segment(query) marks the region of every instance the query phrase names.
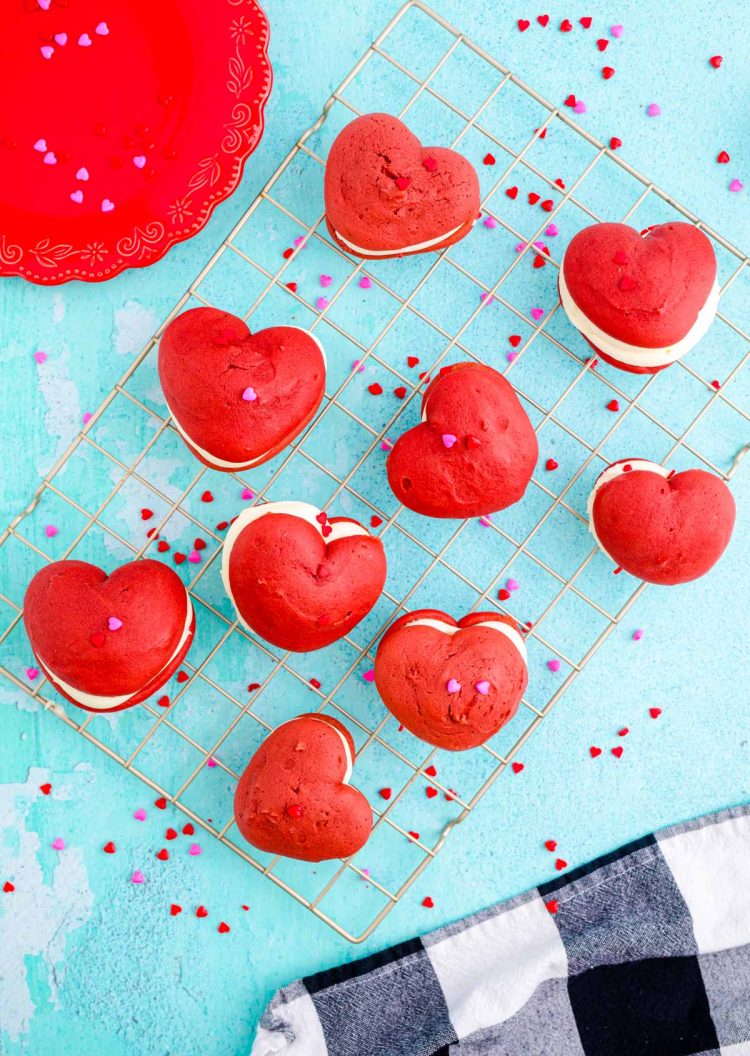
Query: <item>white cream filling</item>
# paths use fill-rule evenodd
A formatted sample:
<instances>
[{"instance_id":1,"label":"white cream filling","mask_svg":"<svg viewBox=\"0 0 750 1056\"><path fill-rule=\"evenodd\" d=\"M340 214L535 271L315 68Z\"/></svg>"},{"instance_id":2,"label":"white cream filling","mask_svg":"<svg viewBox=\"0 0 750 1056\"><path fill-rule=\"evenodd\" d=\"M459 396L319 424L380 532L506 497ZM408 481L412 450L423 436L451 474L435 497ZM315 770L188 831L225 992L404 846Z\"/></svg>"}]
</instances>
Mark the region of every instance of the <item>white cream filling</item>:
<instances>
[{"instance_id":1,"label":"white cream filling","mask_svg":"<svg viewBox=\"0 0 750 1056\"><path fill-rule=\"evenodd\" d=\"M350 250L358 255L368 257L389 257L400 254L425 250L439 244L459 231L465 224L461 224L436 238L421 243L388 250L373 250L357 246L346 239L336 230L335 237Z\"/></svg>"},{"instance_id":2,"label":"white cream filling","mask_svg":"<svg viewBox=\"0 0 750 1056\"><path fill-rule=\"evenodd\" d=\"M345 521L329 524L332 531L325 537L322 531L323 525L318 522L316 518L321 511L311 504L292 500L266 503L261 505L244 509L230 526L223 545L221 573L225 591L236 611L240 621L245 628L253 633L253 629L245 622L240 613L231 590L229 570L232 549L241 532L252 522L266 515L283 514L294 516L311 524L318 531L327 545L339 539L357 535L370 536L369 531L356 521Z\"/></svg>"},{"instance_id":3,"label":"white cream filling","mask_svg":"<svg viewBox=\"0 0 750 1056\"><path fill-rule=\"evenodd\" d=\"M502 621L492 621L488 620L471 625L473 627L488 627L503 634L510 640L526 664L527 658L527 651L525 643L520 634L510 625ZM428 626L448 635L454 635L458 632L471 629L471 627L465 627L455 626L433 618L420 618L402 625L405 627Z\"/></svg>"},{"instance_id":4,"label":"white cream filling","mask_svg":"<svg viewBox=\"0 0 750 1056\"><path fill-rule=\"evenodd\" d=\"M304 718L309 718L322 723L329 729L333 731L341 740L344 751L347 764L345 774L340 783L348 785L350 782L353 770L353 759L348 740L340 730L326 719L313 716L304 716ZM276 728L277 730L286 725L292 722L299 721L300 717L296 717L282 723Z\"/></svg>"},{"instance_id":5,"label":"white cream filling","mask_svg":"<svg viewBox=\"0 0 750 1056\"><path fill-rule=\"evenodd\" d=\"M643 471L656 473L663 478L667 478L671 471L661 465L645 459L627 459L620 462L610 465L599 475L587 500L587 511L589 522L589 530L597 544L605 555L616 564L618 564L602 544L595 530L593 510L595 499L598 492L602 487L626 472L624 468L627 464L630 468L627 472Z\"/></svg>"},{"instance_id":6,"label":"white cream filling","mask_svg":"<svg viewBox=\"0 0 750 1056\"><path fill-rule=\"evenodd\" d=\"M712 288L692 327L682 339L667 348L644 348L626 343L606 333L594 324L577 305L569 292L562 267L559 276L560 299L566 314L573 326L603 352L618 361L628 365L650 367L665 366L681 358L705 336L716 314L720 293L718 279L714 280Z\"/></svg>"},{"instance_id":7,"label":"white cream filling","mask_svg":"<svg viewBox=\"0 0 750 1056\"><path fill-rule=\"evenodd\" d=\"M269 451L265 452L250 461L234 462L222 459L201 447L193 440L181 424L164 396L164 400L169 414L177 430L185 441L207 462L212 466L219 469L236 470L251 468L262 462L267 458ZM306 334L317 344L322 357L325 371L327 367L327 360L325 350L322 344L315 334L302 328L290 327L290 329L296 329Z\"/></svg>"},{"instance_id":8,"label":"white cream filling","mask_svg":"<svg viewBox=\"0 0 750 1056\"><path fill-rule=\"evenodd\" d=\"M110 710L120 706L137 694L141 690L137 689L120 696L110 696L90 694L73 687L55 675L54 670L39 656L39 661L51 677L52 682L74 700L92 710ZM158 679L159 675L171 665L179 654L188 639L193 618L193 605L187 593L187 611L185 623L181 637L177 646L168 660L153 678Z\"/></svg>"}]
</instances>

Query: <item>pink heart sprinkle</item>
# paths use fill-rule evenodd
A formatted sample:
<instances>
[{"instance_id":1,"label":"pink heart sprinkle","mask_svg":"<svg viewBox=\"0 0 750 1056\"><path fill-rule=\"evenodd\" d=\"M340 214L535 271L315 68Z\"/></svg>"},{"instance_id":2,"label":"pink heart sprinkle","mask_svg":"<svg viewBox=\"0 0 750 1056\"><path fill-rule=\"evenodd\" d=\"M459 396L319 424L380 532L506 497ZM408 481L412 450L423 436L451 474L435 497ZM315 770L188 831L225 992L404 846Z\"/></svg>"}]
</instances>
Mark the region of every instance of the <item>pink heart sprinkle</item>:
<instances>
[{"instance_id":1,"label":"pink heart sprinkle","mask_svg":"<svg viewBox=\"0 0 750 1056\"><path fill-rule=\"evenodd\" d=\"M109 34L109 29L108 25L106 21L101 21L95 28L95 33L101 36L105 36Z\"/></svg>"},{"instance_id":2,"label":"pink heart sprinkle","mask_svg":"<svg viewBox=\"0 0 750 1056\"><path fill-rule=\"evenodd\" d=\"M535 321L539 321L544 315L544 308L536 307L531 309L530 315Z\"/></svg>"},{"instance_id":3,"label":"pink heart sprinkle","mask_svg":"<svg viewBox=\"0 0 750 1056\"><path fill-rule=\"evenodd\" d=\"M578 114L582 114L587 112L587 108L585 103L581 100L577 100L573 108L574 112Z\"/></svg>"},{"instance_id":4,"label":"pink heart sprinkle","mask_svg":"<svg viewBox=\"0 0 750 1056\"><path fill-rule=\"evenodd\" d=\"M91 46L92 42L91 37L86 33L82 33L78 39L78 44L83 47L87 47Z\"/></svg>"},{"instance_id":5,"label":"pink heart sprinkle","mask_svg":"<svg viewBox=\"0 0 750 1056\"><path fill-rule=\"evenodd\" d=\"M357 359L352 362L352 372L357 373L362 373L365 369L365 365L361 361Z\"/></svg>"},{"instance_id":6,"label":"pink heart sprinkle","mask_svg":"<svg viewBox=\"0 0 750 1056\"><path fill-rule=\"evenodd\" d=\"M37 363L41 365L47 360L48 356L46 352L42 351L36 351L34 354L34 358Z\"/></svg>"},{"instance_id":7,"label":"pink heart sprinkle","mask_svg":"<svg viewBox=\"0 0 750 1056\"><path fill-rule=\"evenodd\" d=\"M734 178L729 185L730 192L738 192L744 189L744 185L739 179Z\"/></svg>"},{"instance_id":8,"label":"pink heart sprinkle","mask_svg":"<svg viewBox=\"0 0 750 1056\"><path fill-rule=\"evenodd\" d=\"M106 197L102 202L101 207L102 212L110 212L114 210L115 206L113 202Z\"/></svg>"},{"instance_id":9,"label":"pink heart sprinkle","mask_svg":"<svg viewBox=\"0 0 750 1056\"><path fill-rule=\"evenodd\" d=\"M450 678L447 683L446 688L448 693L451 694L457 693L461 691L461 684L454 678Z\"/></svg>"},{"instance_id":10,"label":"pink heart sprinkle","mask_svg":"<svg viewBox=\"0 0 750 1056\"><path fill-rule=\"evenodd\" d=\"M58 528L51 524L45 527L45 534L48 538L52 538L58 534Z\"/></svg>"},{"instance_id":11,"label":"pink heart sprinkle","mask_svg":"<svg viewBox=\"0 0 750 1056\"><path fill-rule=\"evenodd\" d=\"M442 434L442 441L445 447L449 449L453 447L457 440L457 436L453 434Z\"/></svg>"},{"instance_id":12,"label":"pink heart sprinkle","mask_svg":"<svg viewBox=\"0 0 750 1056\"><path fill-rule=\"evenodd\" d=\"M506 354L506 358L509 363L513 363L519 354L515 351L511 351Z\"/></svg>"},{"instance_id":13,"label":"pink heart sprinkle","mask_svg":"<svg viewBox=\"0 0 750 1056\"><path fill-rule=\"evenodd\" d=\"M557 227L553 222L545 229L545 235L549 237L553 237L557 236L559 232Z\"/></svg>"},{"instance_id":14,"label":"pink heart sprinkle","mask_svg":"<svg viewBox=\"0 0 750 1056\"><path fill-rule=\"evenodd\" d=\"M547 248L544 242L540 241L536 241L532 243L534 247L539 249L544 250Z\"/></svg>"},{"instance_id":15,"label":"pink heart sprinkle","mask_svg":"<svg viewBox=\"0 0 750 1056\"><path fill-rule=\"evenodd\" d=\"M557 659L552 659L547 662L547 665L550 671L557 672L560 668L560 661Z\"/></svg>"},{"instance_id":16,"label":"pink heart sprinkle","mask_svg":"<svg viewBox=\"0 0 750 1056\"><path fill-rule=\"evenodd\" d=\"M330 286L333 281L331 275L320 274L320 285L325 288Z\"/></svg>"},{"instance_id":17,"label":"pink heart sprinkle","mask_svg":"<svg viewBox=\"0 0 750 1056\"><path fill-rule=\"evenodd\" d=\"M662 113L659 105L655 103L651 103L647 108L646 112L649 117L653 117L658 116Z\"/></svg>"},{"instance_id":18,"label":"pink heart sprinkle","mask_svg":"<svg viewBox=\"0 0 750 1056\"><path fill-rule=\"evenodd\" d=\"M52 842L51 847L56 850L60 851L65 848L65 844L62 838L58 837Z\"/></svg>"},{"instance_id":19,"label":"pink heart sprinkle","mask_svg":"<svg viewBox=\"0 0 750 1056\"><path fill-rule=\"evenodd\" d=\"M48 151L44 156L43 163L49 165L53 165L57 164L57 158L54 152Z\"/></svg>"},{"instance_id":20,"label":"pink heart sprinkle","mask_svg":"<svg viewBox=\"0 0 750 1056\"><path fill-rule=\"evenodd\" d=\"M492 526L492 522L489 516L481 516L479 520L480 525L484 527L488 527Z\"/></svg>"},{"instance_id":21,"label":"pink heart sprinkle","mask_svg":"<svg viewBox=\"0 0 750 1056\"><path fill-rule=\"evenodd\" d=\"M37 0L39 8L45 11L49 10L51 4L51 0Z\"/></svg>"},{"instance_id":22,"label":"pink heart sprinkle","mask_svg":"<svg viewBox=\"0 0 750 1056\"><path fill-rule=\"evenodd\" d=\"M317 309L322 311L328 307L329 301L324 297L319 297L316 301L316 305Z\"/></svg>"},{"instance_id":23,"label":"pink heart sprinkle","mask_svg":"<svg viewBox=\"0 0 750 1056\"><path fill-rule=\"evenodd\" d=\"M206 766L210 768L214 768L218 765L217 764L216 760L210 757L206 760Z\"/></svg>"},{"instance_id":24,"label":"pink heart sprinkle","mask_svg":"<svg viewBox=\"0 0 750 1056\"><path fill-rule=\"evenodd\" d=\"M143 169L145 166L147 161L146 157L141 155L133 157L133 164L139 169Z\"/></svg>"},{"instance_id":25,"label":"pink heart sprinkle","mask_svg":"<svg viewBox=\"0 0 750 1056\"><path fill-rule=\"evenodd\" d=\"M362 673L364 674L362 676L365 682L371 683L374 681L375 675L374 669L369 669Z\"/></svg>"},{"instance_id":26,"label":"pink heart sprinkle","mask_svg":"<svg viewBox=\"0 0 750 1056\"><path fill-rule=\"evenodd\" d=\"M89 180L89 172L85 167L81 167L76 173L76 178L81 181L85 182Z\"/></svg>"},{"instance_id":27,"label":"pink heart sprinkle","mask_svg":"<svg viewBox=\"0 0 750 1056\"><path fill-rule=\"evenodd\" d=\"M475 686L476 691L482 695L488 695L491 686L490 682L486 680L483 680L476 683Z\"/></svg>"},{"instance_id":28,"label":"pink heart sprinkle","mask_svg":"<svg viewBox=\"0 0 750 1056\"><path fill-rule=\"evenodd\" d=\"M252 386L248 386L242 393L242 397L243 401L250 402L254 402L257 398L257 394Z\"/></svg>"},{"instance_id":29,"label":"pink heart sprinkle","mask_svg":"<svg viewBox=\"0 0 750 1056\"><path fill-rule=\"evenodd\" d=\"M47 151L47 144L45 138L39 138L34 144L33 149L38 152L42 152L43 153Z\"/></svg>"},{"instance_id":30,"label":"pink heart sprinkle","mask_svg":"<svg viewBox=\"0 0 750 1056\"><path fill-rule=\"evenodd\" d=\"M494 299L492 294L487 291L483 291L480 295L480 301L483 302L491 303Z\"/></svg>"},{"instance_id":31,"label":"pink heart sprinkle","mask_svg":"<svg viewBox=\"0 0 750 1056\"><path fill-rule=\"evenodd\" d=\"M372 285L371 279L367 276L363 275L360 279L358 284L360 288L365 289L370 289Z\"/></svg>"},{"instance_id":32,"label":"pink heart sprinkle","mask_svg":"<svg viewBox=\"0 0 750 1056\"><path fill-rule=\"evenodd\" d=\"M79 189L70 194L70 198L73 202L77 204L82 204L84 197L83 192Z\"/></svg>"},{"instance_id":33,"label":"pink heart sprinkle","mask_svg":"<svg viewBox=\"0 0 750 1056\"><path fill-rule=\"evenodd\" d=\"M251 500L254 498L254 494L249 488L245 487L242 492L241 498L244 500Z\"/></svg>"},{"instance_id":34,"label":"pink heart sprinkle","mask_svg":"<svg viewBox=\"0 0 750 1056\"><path fill-rule=\"evenodd\" d=\"M382 451L390 451L393 445L389 438L384 438L380 446Z\"/></svg>"},{"instance_id":35,"label":"pink heart sprinkle","mask_svg":"<svg viewBox=\"0 0 750 1056\"><path fill-rule=\"evenodd\" d=\"M61 46L66 46L68 38L66 33L55 33L54 39L57 44Z\"/></svg>"},{"instance_id":36,"label":"pink heart sprinkle","mask_svg":"<svg viewBox=\"0 0 750 1056\"><path fill-rule=\"evenodd\" d=\"M493 229L497 227L497 221L491 216L486 216L483 222L484 226L489 229Z\"/></svg>"},{"instance_id":37,"label":"pink heart sprinkle","mask_svg":"<svg viewBox=\"0 0 750 1056\"><path fill-rule=\"evenodd\" d=\"M86 425L91 419L93 417L91 413L92 412L85 412L82 418L82 424Z\"/></svg>"},{"instance_id":38,"label":"pink heart sprinkle","mask_svg":"<svg viewBox=\"0 0 750 1056\"><path fill-rule=\"evenodd\" d=\"M198 843L194 843L190 845L189 852L190 856L197 856L202 853L202 849Z\"/></svg>"},{"instance_id":39,"label":"pink heart sprinkle","mask_svg":"<svg viewBox=\"0 0 750 1056\"><path fill-rule=\"evenodd\" d=\"M509 592L513 592L520 589L520 584L514 579L508 579L506 583L506 588Z\"/></svg>"},{"instance_id":40,"label":"pink heart sprinkle","mask_svg":"<svg viewBox=\"0 0 750 1056\"><path fill-rule=\"evenodd\" d=\"M135 820L141 821L145 821L147 816L145 809L140 808L134 812L133 816Z\"/></svg>"},{"instance_id":41,"label":"pink heart sprinkle","mask_svg":"<svg viewBox=\"0 0 750 1056\"><path fill-rule=\"evenodd\" d=\"M108 627L110 631L115 632L119 630L123 626L122 621L118 618L114 616L110 616L108 619Z\"/></svg>"},{"instance_id":42,"label":"pink heart sprinkle","mask_svg":"<svg viewBox=\"0 0 750 1056\"><path fill-rule=\"evenodd\" d=\"M34 681L39 675L39 669L32 667L26 668L26 673L27 677L30 681Z\"/></svg>"},{"instance_id":43,"label":"pink heart sprinkle","mask_svg":"<svg viewBox=\"0 0 750 1056\"><path fill-rule=\"evenodd\" d=\"M188 561L191 563L200 563L201 559L200 552L194 549L195 550L191 550L188 556Z\"/></svg>"},{"instance_id":44,"label":"pink heart sprinkle","mask_svg":"<svg viewBox=\"0 0 750 1056\"><path fill-rule=\"evenodd\" d=\"M135 884L141 884L145 882L145 879L143 874L140 870L136 870L131 877L131 882Z\"/></svg>"},{"instance_id":45,"label":"pink heart sprinkle","mask_svg":"<svg viewBox=\"0 0 750 1056\"><path fill-rule=\"evenodd\" d=\"M293 239L295 247L299 248L305 244L305 240L304 236L298 236Z\"/></svg>"},{"instance_id":46,"label":"pink heart sprinkle","mask_svg":"<svg viewBox=\"0 0 750 1056\"><path fill-rule=\"evenodd\" d=\"M620 38L623 33L623 26L620 24L612 25L610 30L611 34L614 38Z\"/></svg>"},{"instance_id":47,"label":"pink heart sprinkle","mask_svg":"<svg viewBox=\"0 0 750 1056\"><path fill-rule=\"evenodd\" d=\"M49 60L53 56L54 52L54 48L49 45L43 45L40 49L41 54L44 59Z\"/></svg>"}]
</instances>

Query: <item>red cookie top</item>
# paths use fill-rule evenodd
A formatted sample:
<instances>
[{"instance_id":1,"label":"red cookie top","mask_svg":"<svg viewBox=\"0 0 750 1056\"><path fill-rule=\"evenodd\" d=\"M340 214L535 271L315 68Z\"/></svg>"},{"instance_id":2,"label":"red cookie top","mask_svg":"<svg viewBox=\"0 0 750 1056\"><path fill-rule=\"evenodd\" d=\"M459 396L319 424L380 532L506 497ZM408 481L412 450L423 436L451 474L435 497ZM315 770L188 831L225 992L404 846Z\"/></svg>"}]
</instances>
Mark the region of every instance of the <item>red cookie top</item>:
<instances>
[{"instance_id":1,"label":"red cookie top","mask_svg":"<svg viewBox=\"0 0 750 1056\"><path fill-rule=\"evenodd\" d=\"M99 567L77 560L58 561L44 567L31 580L24 599L24 623L35 655L51 676L84 693L112 697L136 693L160 675L180 646L192 610L185 587L174 571L159 561L143 559L121 566L108 576Z\"/></svg>"},{"instance_id":2,"label":"red cookie top","mask_svg":"<svg viewBox=\"0 0 750 1056\"><path fill-rule=\"evenodd\" d=\"M602 331L626 343L643 348L665 348L680 341L691 330L713 287L717 272L716 259L711 242L698 228L686 223L670 223L649 228L642 234L623 223L599 223L586 228L574 236L565 252L562 273L570 295L578 307Z\"/></svg>"},{"instance_id":3,"label":"red cookie top","mask_svg":"<svg viewBox=\"0 0 750 1056\"><path fill-rule=\"evenodd\" d=\"M260 850L306 861L318 861L352 856L366 843L372 827L372 810L366 798L349 784L354 756L354 742L348 730L334 718L320 714L307 714L284 723L271 733L256 752L241 777L236 789L234 808L237 825L244 838Z\"/></svg>"},{"instance_id":4,"label":"red cookie top","mask_svg":"<svg viewBox=\"0 0 750 1056\"><path fill-rule=\"evenodd\" d=\"M368 253L382 251L395 255L402 251L418 251L424 243L435 242L434 249L456 230L473 223L480 210L479 184L475 170L465 158L450 149L439 147L423 147L415 135L397 117L376 112L356 118L339 133L330 150L325 171L325 197L326 217L333 231L347 243Z\"/></svg>"},{"instance_id":5,"label":"red cookie top","mask_svg":"<svg viewBox=\"0 0 750 1056\"><path fill-rule=\"evenodd\" d=\"M370 611L383 590L386 574L386 561L382 542L354 519L328 516L308 503L291 501L271 503L244 510L231 526L224 544L222 574L225 588L244 624L267 641L282 648L302 652L323 648L345 635Z\"/></svg>"},{"instance_id":6,"label":"red cookie top","mask_svg":"<svg viewBox=\"0 0 750 1056\"><path fill-rule=\"evenodd\" d=\"M379 643L375 663L375 681L379 694L390 711L412 733L429 743L448 750L466 750L483 744L514 716L528 681L525 644L515 621L496 612L472 613L458 621L438 610L417 610L397 620L387 631Z\"/></svg>"},{"instance_id":7,"label":"red cookie top","mask_svg":"<svg viewBox=\"0 0 750 1056\"><path fill-rule=\"evenodd\" d=\"M203 306L178 315L165 330L159 346L159 373L164 395L173 418L194 453L217 469L239 469L268 460L295 438L315 414L325 390L325 357L320 343L308 332L297 327L277 326L251 334L244 321L232 314Z\"/></svg>"},{"instance_id":8,"label":"red cookie top","mask_svg":"<svg viewBox=\"0 0 750 1056\"><path fill-rule=\"evenodd\" d=\"M495 370L483 364L464 362L442 369L425 391L422 402L422 423L409 430L397 440L387 460L388 479L395 496L411 510L433 517L466 517L487 515L510 506L522 497L532 475L538 456L537 438L527 415L509 382Z\"/></svg>"},{"instance_id":9,"label":"red cookie top","mask_svg":"<svg viewBox=\"0 0 750 1056\"><path fill-rule=\"evenodd\" d=\"M613 463L599 476L589 501L590 527L601 547L616 564L637 577L649 582L668 585L691 581L705 574L718 560L728 545L735 522L735 503L731 492L722 479L707 471L696 469L675 473L647 460L631 459Z\"/></svg>"}]
</instances>

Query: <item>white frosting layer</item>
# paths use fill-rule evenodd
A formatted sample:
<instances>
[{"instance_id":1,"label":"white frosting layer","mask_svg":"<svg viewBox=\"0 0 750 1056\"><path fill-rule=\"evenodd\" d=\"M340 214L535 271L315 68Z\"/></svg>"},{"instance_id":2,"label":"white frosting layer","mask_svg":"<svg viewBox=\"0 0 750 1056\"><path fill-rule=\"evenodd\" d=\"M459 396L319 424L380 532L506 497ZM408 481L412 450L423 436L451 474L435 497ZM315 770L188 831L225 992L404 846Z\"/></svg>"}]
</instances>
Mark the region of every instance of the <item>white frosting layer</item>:
<instances>
[{"instance_id":1,"label":"white frosting layer","mask_svg":"<svg viewBox=\"0 0 750 1056\"><path fill-rule=\"evenodd\" d=\"M630 466L628 472L643 471L656 473L663 478L667 478L671 471L659 464L646 459L627 459L608 466L599 476L588 498L587 505L587 511L589 522L589 531L604 554L617 564L614 558L610 555L602 544L595 530L593 511L594 501L599 490L605 485L625 473L625 465Z\"/></svg>"},{"instance_id":2,"label":"white frosting layer","mask_svg":"<svg viewBox=\"0 0 750 1056\"><path fill-rule=\"evenodd\" d=\"M251 468L265 460L270 452L265 452L250 461L232 462L222 459L201 447L193 440L178 420L165 397L164 398L168 412L177 430L186 442L208 463L216 469L237 470ZM324 369L328 368L325 350L322 344L315 334L302 328L290 327L290 329L296 329L306 334L317 344L323 359Z\"/></svg>"},{"instance_id":3,"label":"white frosting layer","mask_svg":"<svg viewBox=\"0 0 750 1056\"><path fill-rule=\"evenodd\" d=\"M370 536L369 531L362 525L355 521L345 521L329 524L332 530L327 536L323 536L322 525L315 519L321 511L311 504L299 501L278 501L244 509L230 526L223 546L221 574L224 588L236 611L240 621L248 630L253 631L240 615L231 590L229 574L229 568L232 549L241 532L252 522L264 516L276 514L285 514L300 518L316 528L325 542L329 544L339 539L357 535Z\"/></svg>"},{"instance_id":4,"label":"white frosting layer","mask_svg":"<svg viewBox=\"0 0 750 1056\"><path fill-rule=\"evenodd\" d=\"M410 252L415 252L427 250L439 244L459 231L465 225L462 224L436 238L416 244L389 250L375 250L367 249L357 246L346 239L336 230L335 234L337 239L355 254L366 257L389 257Z\"/></svg>"},{"instance_id":5,"label":"white frosting layer","mask_svg":"<svg viewBox=\"0 0 750 1056\"><path fill-rule=\"evenodd\" d=\"M526 663L527 659L527 651L525 643L520 634L511 626L503 621L486 620L471 626L475 627L488 627L502 633L510 640ZM455 626L433 618L420 618L402 625L405 627L428 626L448 635L454 635L459 631L471 629L467 627Z\"/></svg>"},{"instance_id":6,"label":"white frosting layer","mask_svg":"<svg viewBox=\"0 0 750 1056\"><path fill-rule=\"evenodd\" d=\"M310 718L316 721L321 722L334 732L338 736L342 743L347 764L345 775L341 780L343 784L350 784L353 768L353 759L349 743L342 731L322 717L308 716L304 716L304 718ZM280 729L284 725L297 721L301 717L297 717L280 724L276 729Z\"/></svg>"},{"instance_id":7,"label":"white frosting layer","mask_svg":"<svg viewBox=\"0 0 750 1056\"><path fill-rule=\"evenodd\" d=\"M121 696L111 696L90 694L73 687L58 677L50 666L39 656L40 663L50 675L52 682L71 698L91 710L112 710L125 703L141 690L137 689ZM172 664L184 646L189 636L193 617L193 605L186 592L187 604L187 610L184 628L178 644L169 659L154 677L155 679Z\"/></svg>"},{"instance_id":8,"label":"white frosting layer","mask_svg":"<svg viewBox=\"0 0 750 1056\"><path fill-rule=\"evenodd\" d=\"M626 343L606 333L594 324L578 306L572 297L565 281L564 268L560 268L559 285L561 303L572 325L603 352L619 362L632 366L655 367L668 365L684 356L707 332L716 314L720 293L720 287L716 278L704 306L700 310L693 326L681 340L666 348L644 348Z\"/></svg>"}]
</instances>

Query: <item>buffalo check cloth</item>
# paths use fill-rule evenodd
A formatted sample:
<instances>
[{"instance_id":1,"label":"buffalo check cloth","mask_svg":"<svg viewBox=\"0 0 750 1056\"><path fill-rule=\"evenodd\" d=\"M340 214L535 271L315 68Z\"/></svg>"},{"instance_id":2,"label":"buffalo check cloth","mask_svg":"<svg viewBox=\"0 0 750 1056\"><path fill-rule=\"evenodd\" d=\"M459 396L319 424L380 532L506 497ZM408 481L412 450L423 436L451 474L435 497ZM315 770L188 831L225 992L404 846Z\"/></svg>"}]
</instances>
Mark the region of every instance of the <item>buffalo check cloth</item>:
<instances>
[{"instance_id":1,"label":"buffalo check cloth","mask_svg":"<svg viewBox=\"0 0 750 1056\"><path fill-rule=\"evenodd\" d=\"M640 1056L750 1056L750 804L661 830L505 903L498 904L461 921L366 958L300 980L276 993L259 1025L251 1056Z\"/></svg>"}]
</instances>

